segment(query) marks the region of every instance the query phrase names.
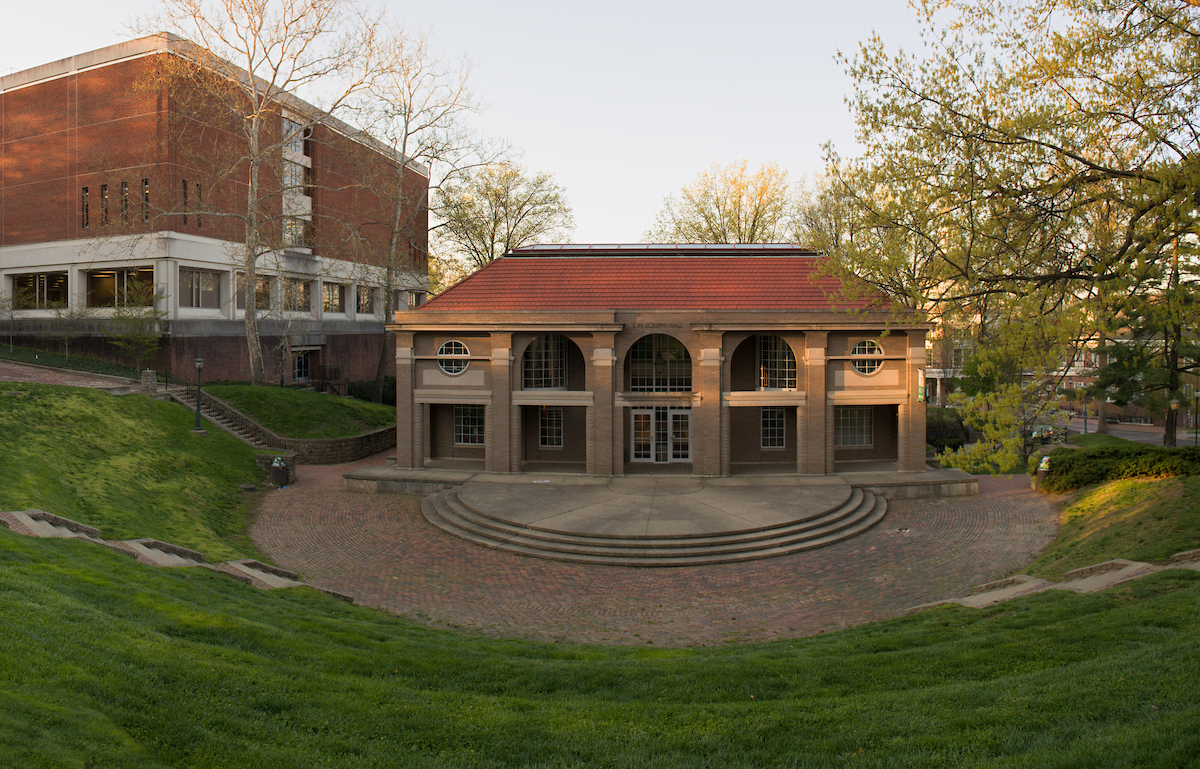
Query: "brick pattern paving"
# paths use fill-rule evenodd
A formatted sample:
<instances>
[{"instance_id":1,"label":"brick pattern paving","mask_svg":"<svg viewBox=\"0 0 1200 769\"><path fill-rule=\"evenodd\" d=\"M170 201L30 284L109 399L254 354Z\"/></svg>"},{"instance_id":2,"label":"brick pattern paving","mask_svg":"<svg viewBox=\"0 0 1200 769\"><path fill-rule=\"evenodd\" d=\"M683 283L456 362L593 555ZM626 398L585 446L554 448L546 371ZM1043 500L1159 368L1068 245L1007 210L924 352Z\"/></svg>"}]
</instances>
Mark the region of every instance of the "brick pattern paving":
<instances>
[{"instance_id":1,"label":"brick pattern paving","mask_svg":"<svg viewBox=\"0 0 1200 769\"><path fill-rule=\"evenodd\" d=\"M355 466L384 463L382 455L347 466L300 466L298 484L267 494L250 533L258 546L281 566L299 572L307 582L354 596L359 603L385 609L425 624L506 638L610 644L702 645L808 636L899 615L917 604L966 594L973 586L1009 575L1031 561L1056 535L1057 518L1047 501L1029 490L1026 479L981 482L980 497L890 501L888 515L879 526L853 539L813 551L746 563L677 568L637 568L575 564L537 559L479 547L446 535L424 521L417 496L357 493L342 490L341 474Z\"/></svg>"}]
</instances>

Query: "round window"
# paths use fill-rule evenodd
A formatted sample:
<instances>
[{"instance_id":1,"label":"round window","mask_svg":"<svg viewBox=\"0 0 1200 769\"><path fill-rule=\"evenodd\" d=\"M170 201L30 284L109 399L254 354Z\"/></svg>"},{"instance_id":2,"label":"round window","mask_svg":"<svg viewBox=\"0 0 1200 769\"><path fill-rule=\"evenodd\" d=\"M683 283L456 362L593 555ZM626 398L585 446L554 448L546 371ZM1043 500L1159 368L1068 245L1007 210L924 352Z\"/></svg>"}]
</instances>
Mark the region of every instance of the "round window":
<instances>
[{"instance_id":1,"label":"round window","mask_svg":"<svg viewBox=\"0 0 1200 769\"><path fill-rule=\"evenodd\" d=\"M874 340L860 340L851 350L851 356L875 356L882 355L882 349ZM852 359L852 367L860 374L872 374L882 366L882 360L877 358Z\"/></svg>"},{"instance_id":2,"label":"round window","mask_svg":"<svg viewBox=\"0 0 1200 769\"><path fill-rule=\"evenodd\" d=\"M457 375L466 370L469 364L468 358L469 350L461 341L451 340L443 343L439 348L437 353L439 366L446 374Z\"/></svg>"}]
</instances>

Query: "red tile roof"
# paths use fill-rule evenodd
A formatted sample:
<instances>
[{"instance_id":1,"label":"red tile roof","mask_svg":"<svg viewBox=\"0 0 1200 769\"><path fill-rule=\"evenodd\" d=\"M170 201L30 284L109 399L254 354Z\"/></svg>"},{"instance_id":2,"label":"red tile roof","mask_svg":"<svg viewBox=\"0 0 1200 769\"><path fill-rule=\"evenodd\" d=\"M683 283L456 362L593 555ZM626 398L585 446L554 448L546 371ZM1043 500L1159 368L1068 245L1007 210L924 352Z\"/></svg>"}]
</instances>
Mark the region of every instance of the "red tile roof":
<instances>
[{"instance_id":1,"label":"red tile roof","mask_svg":"<svg viewBox=\"0 0 1200 769\"><path fill-rule=\"evenodd\" d=\"M499 259L427 302L421 309L446 311L579 310L800 310L861 309L888 304L883 294L860 286L844 291L841 281L821 268L829 266L825 258L810 250L789 244L737 245L638 245L618 246L536 246L519 249Z\"/></svg>"}]
</instances>

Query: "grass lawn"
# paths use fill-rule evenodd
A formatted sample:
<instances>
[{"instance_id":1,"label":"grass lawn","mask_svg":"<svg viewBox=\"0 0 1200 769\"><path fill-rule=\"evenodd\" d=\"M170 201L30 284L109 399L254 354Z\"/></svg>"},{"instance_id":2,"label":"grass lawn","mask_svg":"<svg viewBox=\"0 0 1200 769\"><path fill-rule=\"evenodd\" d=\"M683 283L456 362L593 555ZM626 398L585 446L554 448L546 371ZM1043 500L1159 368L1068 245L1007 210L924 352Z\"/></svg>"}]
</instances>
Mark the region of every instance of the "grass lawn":
<instances>
[{"instance_id":1,"label":"grass lawn","mask_svg":"<svg viewBox=\"0 0 1200 769\"><path fill-rule=\"evenodd\" d=\"M1165 479L1130 479L1111 482L1080 492L1063 511L1060 531L1056 541L1023 573L1054 580L1059 579L1065 571L1116 558L1125 558L1141 561L1163 561L1178 552L1200 548L1200 475Z\"/></svg>"},{"instance_id":2,"label":"grass lawn","mask_svg":"<svg viewBox=\"0 0 1200 769\"><path fill-rule=\"evenodd\" d=\"M193 415L182 407L137 395L115 396L93 389L31 384L5 383L0 386L0 454L3 458L0 510L21 510L37 508L99 527L106 539L153 537L204 552L215 560L250 555L256 552L244 536L241 483L261 483L264 477L255 465L253 449L220 430L211 428L206 436L192 434Z\"/></svg>"},{"instance_id":3,"label":"grass lawn","mask_svg":"<svg viewBox=\"0 0 1200 769\"><path fill-rule=\"evenodd\" d=\"M1092 448L1100 446L1119 445L1129 445L1136 442L1125 439L1104 434L1090 433L1082 434L1073 435L1068 438L1067 443L1082 448Z\"/></svg>"},{"instance_id":4,"label":"grass lawn","mask_svg":"<svg viewBox=\"0 0 1200 769\"><path fill-rule=\"evenodd\" d=\"M350 437L395 424L395 408L356 399L276 387L256 387L248 385L212 385L205 389L280 435L293 438L312 439Z\"/></svg>"},{"instance_id":5,"label":"grass lawn","mask_svg":"<svg viewBox=\"0 0 1200 769\"><path fill-rule=\"evenodd\" d=\"M1200 574L1177 570L1097 595L1041 594L983 611L952 607L801 641L699 649L606 648L487 640L426 629L376 611L357 608L305 589L264 592L204 570L153 569L84 542L28 539L0 530L0 608L6 623L5 653L0 661L0 763L10 766L170 767L826 767L1097 767L1188 766L1200 753L1200 704L1194 696L1200 681Z\"/></svg>"},{"instance_id":6,"label":"grass lawn","mask_svg":"<svg viewBox=\"0 0 1200 769\"><path fill-rule=\"evenodd\" d=\"M68 358L59 352L15 346L11 347L0 342L0 358L21 362L54 367L77 371L110 375L140 380L140 373L136 367L99 359L73 355Z\"/></svg>"}]
</instances>

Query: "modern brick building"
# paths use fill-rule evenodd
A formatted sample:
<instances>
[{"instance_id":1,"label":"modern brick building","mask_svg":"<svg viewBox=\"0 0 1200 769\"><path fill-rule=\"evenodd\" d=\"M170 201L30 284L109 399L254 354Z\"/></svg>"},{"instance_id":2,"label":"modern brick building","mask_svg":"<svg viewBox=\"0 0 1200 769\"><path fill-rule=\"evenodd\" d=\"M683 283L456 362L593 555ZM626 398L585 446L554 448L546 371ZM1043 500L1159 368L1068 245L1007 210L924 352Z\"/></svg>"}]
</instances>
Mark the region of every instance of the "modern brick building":
<instances>
[{"instance_id":1,"label":"modern brick building","mask_svg":"<svg viewBox=\"0 0 1200 769\"><path fill-rule=\"evenodd\" d=\"M233 159L245 154L245 138L232 128L214 100L165 85L155 74L178 63L191 44L169 35L158 34L0 77L0 290L6 310L4 320L19 338L53 337L67 316L80 337L74 344L106 357L118 356L106 340L114 307L144 292L155 295L165 337L154 366L185 372L195 356L206 357L205 378L248 379L249 373L244 326L245 288L240 263L245 230L235 214L245 211L248 188ZM263 127L263 141L281 147L264 170L261 204L264 250L254 291L259 305L263 354L269 378L305 379L322 366L341 366L343 379L372 379L384 343L383 255L392 215L386 191L402 173L405 200L412 200L401 237L408 260L391 297L402 305L422 298L426 289L427 171L398 157L395 152L289 94L280 94L272 119Z\"/></svg>"},{"instance_id":2,"label":"modern brick building","mask_svg":"<svg viewBox=\"0 0 1200 769\"><path fill-rule=\"evenodd\" d=\"M601 475L672 471L708 476L769 472L821 475L863 469L925 471L925 406L922 400L926 323L889 305L883 296L863 286L846 286L823 271L821 255L793 245L714 245L531 246L514 250L417 309L399 312L388 328L397 335L397 467L412 469L441 464L499 472L555 470Z\"/></svg>"}]
</instances>

